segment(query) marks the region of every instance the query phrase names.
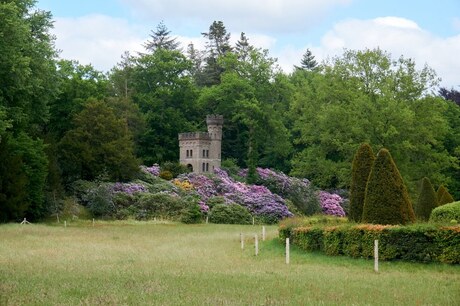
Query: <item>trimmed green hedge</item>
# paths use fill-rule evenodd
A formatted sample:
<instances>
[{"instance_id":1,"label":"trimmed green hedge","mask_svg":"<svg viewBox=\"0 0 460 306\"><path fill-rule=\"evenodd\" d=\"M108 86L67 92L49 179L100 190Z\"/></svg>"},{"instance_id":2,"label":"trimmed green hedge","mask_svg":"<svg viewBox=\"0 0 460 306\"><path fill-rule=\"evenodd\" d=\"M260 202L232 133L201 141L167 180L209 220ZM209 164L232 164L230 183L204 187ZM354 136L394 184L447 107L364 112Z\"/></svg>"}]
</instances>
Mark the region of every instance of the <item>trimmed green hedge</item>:
<instances>
[{"instance_id":1,"label":"trimmed green hedge","mask_svg":"<svg viewBox=\"0 0 460 306\"><path fill-rule=\"evenodd\" d=\"M306 251L316 251L323 252L328 255L344 255L357 258L373 258L374 240L379 240L379 259L384 260L399 260L419 262L439 262L453 264L460 264L460 226L454 226L444 227L431 224L418 224L405 226L361 224L323 225L318 224L306 226L290 227L281 222L279 230L279 237L284 241L288 236L293 244Z\"/></svg>"},{"instance_id":2,"label":"trimmed green hedge","mask_svg":"<svg viewBox=\"0 0 460 306\"><path fill-rule=\"evenodd\" d=\"M460 223L460 201L442 205L432 210L430 217L430 222L434 222L447 223L451 222Z\"/></svg>"}]
</instances>

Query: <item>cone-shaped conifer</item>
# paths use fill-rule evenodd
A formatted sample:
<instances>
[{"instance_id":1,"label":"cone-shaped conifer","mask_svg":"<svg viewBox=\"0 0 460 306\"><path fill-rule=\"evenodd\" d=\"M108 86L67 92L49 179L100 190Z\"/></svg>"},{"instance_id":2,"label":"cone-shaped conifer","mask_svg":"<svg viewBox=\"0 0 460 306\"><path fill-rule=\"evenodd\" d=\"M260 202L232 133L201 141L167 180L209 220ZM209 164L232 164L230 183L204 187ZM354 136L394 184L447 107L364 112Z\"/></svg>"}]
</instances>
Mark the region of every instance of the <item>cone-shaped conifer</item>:
<instances>
[{"instance_id":1,"label":"cone-shaped conifer","mask_svg":"<svg viewBox=\"0 0 460 306\"><path fill-rule=\"evenodd\" d=\"M381 149L377 156L370 173L366 189L366 193L363 211L362 221L365 222L379 224L404 224L415 221L415 215L405 186L402 178L394 162L390 153L387 149Z\"/></svg>"},{"instance_id":2,"label":"cone-shaped conifer","mask_svg":"<svg viewBox=\"0 0 460 306\"><path fill-rule=\"evenodd\" d=\"M454 198L452 196L445 187L444 189L446 190L441 194L441 196L438 202L438 206L439 206L450 203L454 202Z\"/></svg>"},{"instance_id":3,"label":"cone-shaped conifer","mask_svg":"<svg viewBox=\"0 0 460 306\"><path fill-rule=\"evenodd\" d=\"M429 179L425 177L422 181L419 197L416 205L414 210L417 218L424 221L428 220L430 216L432 210L436 207L438 202L437 199L437 195Z\"/></svg>"},{"instance_id":4,"label":"cone-shaped conifer","mask_svg":"<svg viewBox=\"0 0 460 306\"><path fill-rule=\"evenodd\" d=\"M448 191L447 190L444 186L445 185L440 185L437 191L437 197L438 205L439 207L439 202L441 199L444 193Z\"/></svg>"},{"instance_id":5,"label":"cone-shaped conifer","mask_svg":"<svg viewBox=\"0 0 460 306\"><path fill-rule=\"evenodd\" d=\"M366 187L369 175L370 172L375 159L373 151L369 144L365 143L360 146L355 155L353 160L352 167L352 179L350 189L350 202L349 219L356 222L360 222L362 217L363 208L365 197Z\"/></svg>"}]
</instances>

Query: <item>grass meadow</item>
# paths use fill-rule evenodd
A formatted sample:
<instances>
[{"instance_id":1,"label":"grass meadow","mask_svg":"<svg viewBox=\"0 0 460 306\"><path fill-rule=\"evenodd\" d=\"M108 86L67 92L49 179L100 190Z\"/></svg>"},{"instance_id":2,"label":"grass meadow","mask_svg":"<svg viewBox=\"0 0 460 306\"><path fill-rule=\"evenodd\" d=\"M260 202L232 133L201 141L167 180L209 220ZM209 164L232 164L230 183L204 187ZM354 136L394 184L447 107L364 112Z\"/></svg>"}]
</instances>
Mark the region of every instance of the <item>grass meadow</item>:
<instances>
[{"instance_id":1,"label":"grass meadow","mask_svg":"<svg viewBox=\"0 0 460 306\"><path fill-rule=\"evenodd\" d=\"M0 305L357 305L460 305L460 266L395 262L381 262L379 274L373 271L373 261L338 257L330 257L319 254L307 254L295 248L291 248L290 264L286 265L283 245L277 240L277 226L267 226L267 241L259 241L259 256L254 255L254 233L261 232L261 226L216 225L212 224L190 225L147 222L96 222L94 228L90 222L79 221L67 225L29 225L9 224L0 226ZM240 231L246 235L245 249L241 251L239 237Z\"/></svg>"}]
</instances>

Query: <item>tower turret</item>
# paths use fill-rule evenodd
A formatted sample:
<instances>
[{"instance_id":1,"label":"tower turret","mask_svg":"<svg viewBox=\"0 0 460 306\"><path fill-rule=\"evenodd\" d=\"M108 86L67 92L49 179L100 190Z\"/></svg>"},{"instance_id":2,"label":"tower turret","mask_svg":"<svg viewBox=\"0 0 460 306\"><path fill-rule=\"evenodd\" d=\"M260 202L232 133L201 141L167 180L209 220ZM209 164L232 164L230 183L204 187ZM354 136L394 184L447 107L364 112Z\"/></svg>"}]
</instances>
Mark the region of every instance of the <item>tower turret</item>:
<instances>
[{"instance_id":1,"label":"tower turret","mask_svg":"<svg viewBox=\"0 0 460 306\"><path fill-rule=\"evenodd\" d=\"M208 129L208 133L211 139L211 142L209 156L212 166L212 170L215 168L220 168L221 164L221 152L222 138L223 116L221 115L207 115L206 120L207 125Z\"/></svg>"}]
</instances>

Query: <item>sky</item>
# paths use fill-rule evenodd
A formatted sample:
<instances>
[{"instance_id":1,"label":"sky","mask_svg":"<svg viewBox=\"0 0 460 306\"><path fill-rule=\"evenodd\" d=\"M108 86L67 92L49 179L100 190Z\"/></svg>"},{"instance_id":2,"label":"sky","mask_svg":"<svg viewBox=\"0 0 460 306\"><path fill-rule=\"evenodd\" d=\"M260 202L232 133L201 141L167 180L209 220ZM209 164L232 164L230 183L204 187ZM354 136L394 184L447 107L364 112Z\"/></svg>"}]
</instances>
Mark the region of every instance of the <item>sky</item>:
<instances>
[{"instance_id":1,"label":"sky","mask_svg":"<svg viewBox=\"0 0 460 306\"><path fill-rule=\"evenodd\" d=\"M420 70L425 65L433 68L441 79L441 86L460 90L460 0L229 0L223 1L207 0L38 0L36 7L51 12L55 21L52 33L56 36L56 46L60 51L60 58L77 60L82 64L92 64L97 70L108 71L121 60L121 56L126 50L132 53L144 51L143 45L161 21L185 48L192 41L197 49L204 49L205 40L200 33L208 31L213 21L222 21L235 43L241 32L245 33L252 45L269 50L271 56L278 59L278 63L285 72L292 72L293 65L297 65L308 48L320 62L343 54L344 50L360 50L378 48L389 52L395 60L401 56L414 59Z\"/></svg>"}]
</instances>

